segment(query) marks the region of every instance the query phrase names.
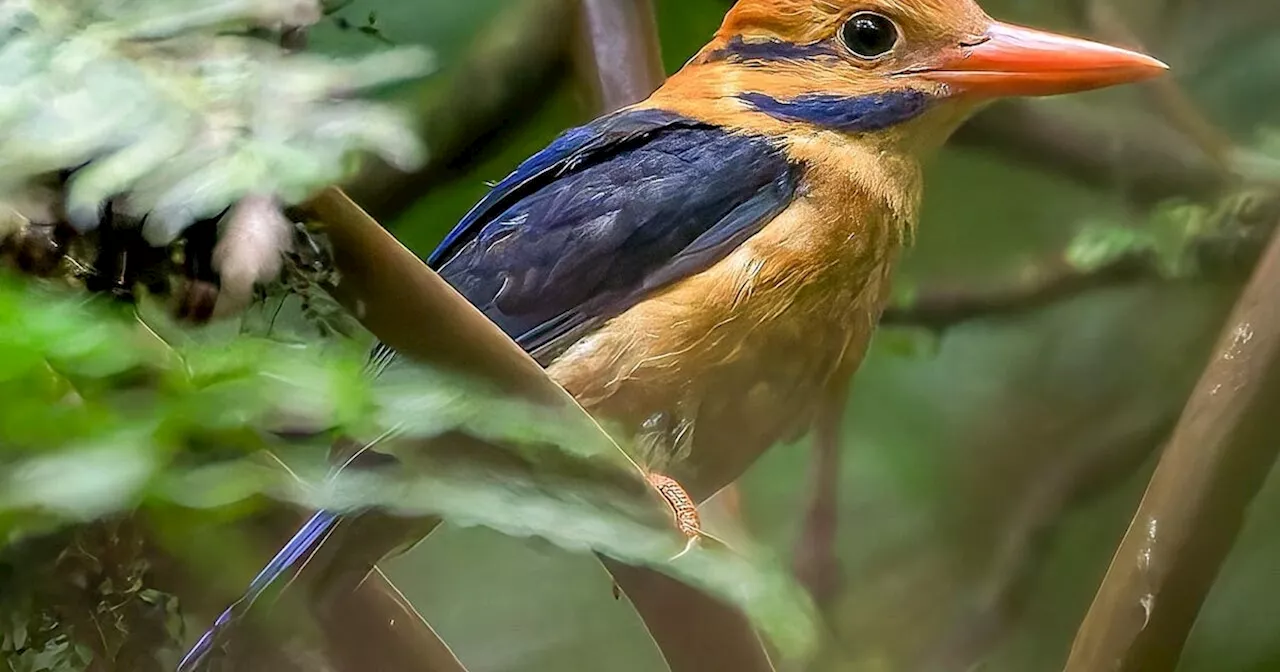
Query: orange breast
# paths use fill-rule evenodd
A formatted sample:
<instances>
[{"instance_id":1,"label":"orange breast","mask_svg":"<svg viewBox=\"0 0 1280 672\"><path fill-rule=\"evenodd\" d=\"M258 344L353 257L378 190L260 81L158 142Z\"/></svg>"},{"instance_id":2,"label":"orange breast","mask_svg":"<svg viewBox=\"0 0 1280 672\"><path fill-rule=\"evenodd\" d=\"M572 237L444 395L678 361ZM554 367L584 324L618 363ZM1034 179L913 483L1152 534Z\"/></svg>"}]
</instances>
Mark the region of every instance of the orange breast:
<instances>
[{"instance_id":1,"label":"orange breast","mask_svg":"<svg viewBox=\"0 0 1280 672\"><path fill-rule=\"evenodd\" d=\"M812 183L805 194L755 236L709 270L682 281L620 315L567 350L549 368L549 373L595 415L640 438L642 464L678 479L698 498L708 496L736 477L768 447L805 429L827 381L842 361L861 357L888 292L890 270L897 253L897 227L880 222L887 214L865 203L827 202L838 194Z\"/></svg>"}]
</instances>

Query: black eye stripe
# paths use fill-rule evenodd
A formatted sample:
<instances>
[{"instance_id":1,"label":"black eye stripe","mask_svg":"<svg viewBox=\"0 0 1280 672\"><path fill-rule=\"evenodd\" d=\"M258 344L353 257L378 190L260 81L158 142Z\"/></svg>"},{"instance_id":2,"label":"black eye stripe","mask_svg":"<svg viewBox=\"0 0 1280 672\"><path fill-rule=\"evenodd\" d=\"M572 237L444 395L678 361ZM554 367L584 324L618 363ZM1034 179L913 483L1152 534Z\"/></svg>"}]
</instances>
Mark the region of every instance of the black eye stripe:
<instances>
[{"instance_id":1,"label":"black eye stripe","mask_svg":"<svg viewBox=\"0 0 1280 672\"><path fill-rule=\"evenodd\" d=\"M864 11L854 15L841 28L840 39L854 55L868 60L880 57L892 50L898 43L900 34L896 24L890 19L874 12Z\"/></svg>"}]
</instances>

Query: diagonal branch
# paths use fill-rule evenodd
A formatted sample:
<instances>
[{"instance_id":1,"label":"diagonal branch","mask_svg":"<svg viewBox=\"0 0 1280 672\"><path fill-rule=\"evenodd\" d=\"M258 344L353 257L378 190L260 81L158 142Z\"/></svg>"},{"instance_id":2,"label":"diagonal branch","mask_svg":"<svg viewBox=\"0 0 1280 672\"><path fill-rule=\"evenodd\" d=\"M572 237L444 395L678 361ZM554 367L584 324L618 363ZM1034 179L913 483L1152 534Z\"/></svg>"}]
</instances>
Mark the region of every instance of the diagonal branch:
<instances>
[{"instance_id":1,"label":"diagonal branch","mask_svg":"<svg viewBox=\"0 0 1280 672\"><path fill-rule=\"evenodd\" d=\"M1206 595L1240 531L1247 510L1276 461L1280 440L1273 415L1280 398L1280 307L1274 299L1280 292L1280 236L1275 236L1227 324L1213 360L1209 364L1186 407L1128 531L1077 636L1064 671L1164 672L1173 670Z\"/></svg>"}]
</instances>

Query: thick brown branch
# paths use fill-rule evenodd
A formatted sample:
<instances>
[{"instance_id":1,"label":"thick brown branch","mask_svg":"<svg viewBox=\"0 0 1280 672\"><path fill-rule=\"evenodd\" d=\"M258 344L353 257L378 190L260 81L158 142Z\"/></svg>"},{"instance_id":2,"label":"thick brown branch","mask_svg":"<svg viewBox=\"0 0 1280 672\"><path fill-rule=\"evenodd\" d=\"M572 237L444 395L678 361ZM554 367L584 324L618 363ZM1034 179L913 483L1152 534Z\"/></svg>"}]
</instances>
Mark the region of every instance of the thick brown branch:
<instances>
[{"instance_id":1,"label":"thick brown branch","mask_svg":"<svg viewBox=\"0 0 1280 672\"><path fill-rule=\"evenodd\" d=\"M279 622L256 622L236 635L233 668L240 672L288 672L319 669L335 672L467 672L447 646L383 574L374 571L359 587L334 594L332 602L313 612L316 639L301 638L297 622L285 627L275 627ZM170 541L162 547L176 551L171 554L154 553L153 564L157 577L157 588L177 596L188 616L197 616L202 623L211 622L234 596L220 590L227 584L209 580L207 573L196 571L180 541L166 533L162 521L147 521L157 538ZM237 527L260 555L261 565L294 533L304 517L282 505Z\"/></svg>"},{"instance_id":2,"label":"thick brown branch","mask_svg":"<svg viewBox=\"0 0 1280 672\"><path fill-rule=\"evenodd\" d=\"M1243 524L1245 513L1276 461L1280 440L1273 413L1280 400L1280 306L1274 299L1280 292L1280 236L1275 237L1231 316L1214 356L1198 383L1076 639L1064 671L1164 672L1174 669L1204 599Z\"/></svg>"}]
</instances>

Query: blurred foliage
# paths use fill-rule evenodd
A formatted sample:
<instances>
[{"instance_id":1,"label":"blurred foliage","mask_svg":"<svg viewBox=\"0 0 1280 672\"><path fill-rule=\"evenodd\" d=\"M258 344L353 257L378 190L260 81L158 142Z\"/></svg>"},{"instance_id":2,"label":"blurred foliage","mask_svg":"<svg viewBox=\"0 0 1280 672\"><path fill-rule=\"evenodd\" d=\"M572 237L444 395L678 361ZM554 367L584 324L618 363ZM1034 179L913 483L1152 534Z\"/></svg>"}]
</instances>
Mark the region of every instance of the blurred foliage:
<instances>
[{"instance_id":1,"label":"blurred foliage","mask_svg":"<svg viewBox=\"0 0 1280 672\"><path fill-rule=\"evenodd\" d=\"M421 74L430 62L424 49L408 48L381 52L348 62L290 52L249 30L313 25L322 15L318 1L276 0L122 0L104 3L85 0L4 0L0 5L0 85L0 198L23 200L24 191L48 174L76 170L68 186L65 211L81 230L95 227L108 199L119 199L117 209L145 220L144 232L152 243L165 245L196 220L217 216L247 194L270 195L291 206L349 173L353 151L373 150L397 165L411 167L421 160L420 148L398 112L377 105L341 99L359 90Z\"/></svg>"},{"instance_id":2,"label":"blurred foliage","mask_svg":"<svg viewBox=\"0 0 1280 672\"><path fill-rule=\"evenodd\" d=\"M0 413L0 569L0 622L9 624L3 649L15 669L74 669L91 654L130 669L152 669L157 644L177 645L176 601L148 585L151 556L142 530L123 517L136 507L216 507L274 489L297 489L290 476L250 458L253 453L278 442L268 431L284 423L309 422L337 428L357 422L372 413L372 395L355 352L340 356L297 344L248 338L203 343L192 337L176 347L163 340L132 311L64 289L30 285L7 276L0 280L0 398L6 400ZM49 658L61 661L53 668L41 667ZM172 324L165 331L182 333Z\"/></svg>"},{"instance_id":3,"label":"blurred foliage","mask_svg":"<svg viewBox=\"0 0 1280 672\"><path fill-rule=\"evenodd\" d=\"M397 369L374 384L364 375L361 331L319 289L330 273L323 240L299 231L282 278L261 291L259 306L240 319L197 331L172 321L153 300L131 309L60 286L0 278L0 522L0 619L4 658L11 669L82 669L91 661L122 669L149 669L182 638L176 598L151 587L155 560L179 549L157 548L147 521L170 543L203 514L225 523L250 514L268 500L344 509L377 506L408 516L439 515L464 527L480 526L659 568L743 607L786 655L802 656L813 647L813 608L782 566L747 548L700 544L674 562L684 545L667 508L624 453L595 429L516 404L461 380L418 369ZM420 156L397 111L339 98L357 90L405 78L422 69L425 51L410 47L338 62L327 57L286 52L261 31L314 24L320 17L316 3L162 0L109 2L4 0L0 5L1 61L8 86L0 95L0 190L19 216L50 173L72 171L63 207L74 224L93 225L105 204L141 219L150 241L165 245L186 226L264 192L290 204L347 174L353 150L372 149L406 167ZM338 435L364 438L381 449L412 448L400 456L415 469L395 474L339 474L329 479L320 456ZM428 440L456 431L503 446L487 458L431 450ZM302 480L260 456L298 454L303 448ZM381 30L371 12L364 24L338 19L365 34Z\"/></svg>"},{"instance_id":4,"label":"blurred foliage","mask_svg":"<svg viewBox=\"0 0 1280 672\"><path fill-rule=\"evenodd\" d=\"M363 373L361 351L339 341L304 344L278 335L271 339L223 331L198 334L94 300L5 278L0 285L0 406L0 482L0 557L10 569L0 605L0 622L13 623L8 649L20 656L52 655L55 650L80 657L84 632L68 621L68 606L50 595L74 599L76 590L51 592L50 587L70 584L103 600L90 608L115 619L95 628L128 635L125 604L169 618L170 599L148 590L141 547L117 562L96 558L140 543L109 533L90 547L77 530L42 561L31 545L48 554L47 538L77 524L115 520L138 507L162 516L165 509L207 509L237 505L263 495L308 506L345 509L378 506L402 515L439 515L462 526L483 526L517 537L537 537L572 551L596 551L631 563L653 566L743 606L784 653L802 656L812 645L812 609L785 570L742 548L731 550L706 542L674 562L684 544L666 508L618 449L592 426L507 400L464 381L418 368L400 367L373 384ZM282 434L315 436L319 446L327 436L377 437L378 447L393 450L415 468L395 474L341 473L312 487L254 457L264 451L289 452ZM431 449L415 443L457 431L504 446L498 459ZM75 580L65 561L93 560L92 579ZM57 605L56 612L31 614L32 605Z\"/></svg>"}]
</instances>

